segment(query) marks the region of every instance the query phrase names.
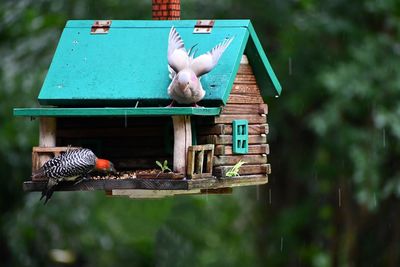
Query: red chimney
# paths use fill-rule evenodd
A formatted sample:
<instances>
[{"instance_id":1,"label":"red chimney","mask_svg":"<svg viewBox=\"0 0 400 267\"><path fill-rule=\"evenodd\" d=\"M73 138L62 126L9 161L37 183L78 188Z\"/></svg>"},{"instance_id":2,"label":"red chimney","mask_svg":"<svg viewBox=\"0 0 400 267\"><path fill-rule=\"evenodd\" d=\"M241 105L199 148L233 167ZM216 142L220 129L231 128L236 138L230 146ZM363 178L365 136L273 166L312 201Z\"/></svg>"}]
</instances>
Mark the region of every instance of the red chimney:
<instances>
[{"instance_id":1,"label":"red chimney","mask_svg":"<svg viewBox=\"0 0 400 267\"><path fill-rule=\"evenodd\" d=\"M152 16L153 20L180 20L180 0L152 0Z\"/></svg>"}]
</instances>

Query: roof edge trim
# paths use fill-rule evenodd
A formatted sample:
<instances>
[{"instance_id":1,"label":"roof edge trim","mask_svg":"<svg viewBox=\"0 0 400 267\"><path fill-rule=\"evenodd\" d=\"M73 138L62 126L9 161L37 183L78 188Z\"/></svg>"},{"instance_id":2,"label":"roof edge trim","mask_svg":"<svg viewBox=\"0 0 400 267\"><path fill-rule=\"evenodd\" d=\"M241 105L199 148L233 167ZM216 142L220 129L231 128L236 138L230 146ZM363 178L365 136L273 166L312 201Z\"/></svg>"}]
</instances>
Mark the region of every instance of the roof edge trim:
<instances>
[{"instance_id":1,"label":"roof edge trim","mask_svg":"<svg viewBox=\"0 0 400 267\"><path fill-rule=\"evenodd\" d=\"M277 97L281 94L282 88L280 83L268 59L259 39L251 22L249 22L249 28L250 36L260 57L262 63L267 71L275 90L276 94Z\"/></svg>"},{"instance_id":2,"label":"roof edge trim","mask_svg":"<svg viewBox=\"0 0 400 267\"><path fill-rule=\"evenodd\" d=\"M157 107L135 108L117 108L113 107L97 108L66 108L44 107L42 108L13 108L13 116L30 117L87 117L96 116L100 117L113 116L163 116L186 115L211 116L219 115L222 109L218 107L209 108L181 107Z\"/></svg>"}]
</instances>

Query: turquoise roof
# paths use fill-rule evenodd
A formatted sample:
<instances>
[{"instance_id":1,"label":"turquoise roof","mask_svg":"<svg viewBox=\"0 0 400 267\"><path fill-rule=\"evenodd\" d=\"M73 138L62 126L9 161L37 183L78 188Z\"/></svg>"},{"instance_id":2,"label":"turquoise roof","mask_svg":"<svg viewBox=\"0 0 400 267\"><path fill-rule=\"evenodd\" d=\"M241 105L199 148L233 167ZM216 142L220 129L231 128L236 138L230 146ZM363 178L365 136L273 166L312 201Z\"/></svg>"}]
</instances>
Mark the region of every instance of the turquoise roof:
<instances>
[{"instance_id":1,"label":"turquoise roof","mask_svg":"<svg viewBox=\"0 0 400 267\"><path fill-rule=\"evenodd\" d=\"M196 44L197 56L208 51L227 37L234 36L234 40L225 52L214 70L203 76L202 81L203 86L207 93L204 100L199 104L212 107L226 103L243 54L245 50L263 95L280 95L281 87L264 52L252 25L249 20L216 20L211 34L194 34L193 30L197 20L163 21L112 21L111 27L108 34L90 34L90 30L94 21L84 20L68 21L61 37L52 62L38 98L40 104L44 105L67 106L95 106L99 107L118 106L133 107L139 100L139 107L146 106L160 106L171 102L166 90L170 82L167 67L167 44L168 36L171 26L175 27L184 40L186 49Z\"/></svg>"},{"instance_id":2,"label":"turquoise roof","mask_svg":"<svg viewBox=\"0 0 400 267\"><path fill-rule=\"evenodd\" d=\"M128 107L105 107L101 108L89 107L82 108L70 107L42 107L38 108L14 108L13 113L14 116L36 117L90 117L97 116L108 117L106 116L115 117L124 116L128 117L141 116L161 116L182 115L215 116L220 114L222 108L216 107L201 108L195 107L174 107L170 108L164 107L144 107L140 108Z\"/></svg>"}]
</instances>

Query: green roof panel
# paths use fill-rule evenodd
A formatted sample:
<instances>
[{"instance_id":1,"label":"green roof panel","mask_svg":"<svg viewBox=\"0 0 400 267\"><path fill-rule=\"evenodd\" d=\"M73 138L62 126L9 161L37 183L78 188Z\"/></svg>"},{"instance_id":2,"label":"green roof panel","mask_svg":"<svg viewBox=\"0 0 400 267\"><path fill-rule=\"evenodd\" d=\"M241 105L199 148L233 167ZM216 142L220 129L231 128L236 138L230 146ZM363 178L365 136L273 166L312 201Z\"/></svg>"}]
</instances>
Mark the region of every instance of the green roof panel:
<instances>
[{"instance_id":1,"label":"green roof panel","mask_svg":"<svg viewBox=\"0 0 400 267\"><path fill-rule=\"evenodd\" d=\"M160 107L136 108L115 107L93 108L95 107L81 108L68 108L64 107L52 108L46 108L43 107L39 108L14 108L13 113L14 116L31 117L73 117L108 116L114 117L123 116L162 116L185 115L210 116L215 116L220 114L221 108L217 107L207 108L183 107L172 107L174 108Z\"/></svg>"},{"instance_id":2,"label":"green roof panel","mask_svg":"<svg viewBox=\"0 0 400 267\"><path fill-rule=\"evenodd\" d=\"M46 78L38 97L39 103L43 105L68 106L123 106L128 107L135 106L139 100L139 106L154 106L170 102L167 90L170 80L168 76L167 55L168 36L171 27L175 26L185 42L185 47L189 48L196 44L197 55L203 54L225 39L234 36L234 40L224 53L215 69L202 77L201 81L206 92L206 96L200 104L207 106L219 106L226 103L244 51L249 50L249 63L256 62L256 78L262 90L271 91L275 95L280 93L280 85L261 47L249 20L216 20L211 33L207 34L193 33L196 20L166 21L113 21L108 34L91 34L90 30L94 21L68 21L60 40Z\"/></svg>"}]
</instances>

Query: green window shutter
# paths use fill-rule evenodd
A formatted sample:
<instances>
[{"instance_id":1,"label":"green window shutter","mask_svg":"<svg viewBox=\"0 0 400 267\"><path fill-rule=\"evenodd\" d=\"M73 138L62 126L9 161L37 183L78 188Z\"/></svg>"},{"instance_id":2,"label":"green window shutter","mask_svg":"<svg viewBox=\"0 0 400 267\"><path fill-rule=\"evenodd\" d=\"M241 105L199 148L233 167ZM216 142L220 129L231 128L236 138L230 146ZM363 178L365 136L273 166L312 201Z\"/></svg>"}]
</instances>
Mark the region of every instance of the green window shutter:
<instances>
[{"instance_id":1,"label":"green window shutter","mask_svg":"<svg viewBox=\"0 0 400 267\"><path fill-rule=\"evenodd\" d=\"M232 124L233 130L233 153L238 154L244 154L248 153L248 121L246 120L233 120L233 126Z\"/></svg>"}]
</instances>

